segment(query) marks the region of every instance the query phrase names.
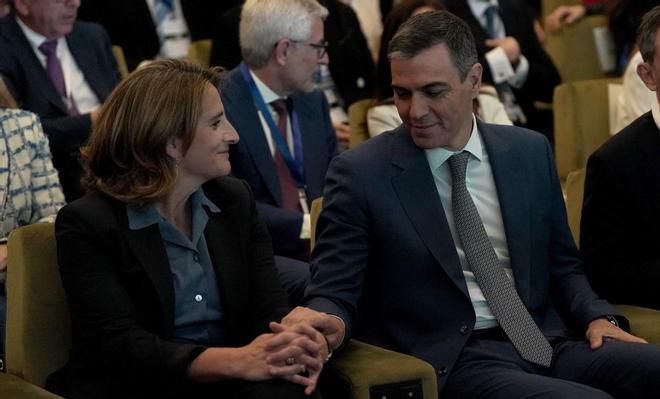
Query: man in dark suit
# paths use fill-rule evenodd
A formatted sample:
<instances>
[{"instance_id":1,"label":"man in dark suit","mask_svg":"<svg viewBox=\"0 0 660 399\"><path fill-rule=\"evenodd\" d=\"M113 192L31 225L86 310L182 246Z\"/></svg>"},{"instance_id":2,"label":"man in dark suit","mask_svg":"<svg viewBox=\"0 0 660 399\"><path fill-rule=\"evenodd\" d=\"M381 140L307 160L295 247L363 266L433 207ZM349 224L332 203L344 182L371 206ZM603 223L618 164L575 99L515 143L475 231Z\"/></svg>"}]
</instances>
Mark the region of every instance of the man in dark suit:
<instances>
[{"instance_id":1,"label":"man in dark suit","mask_svg":"<svg viewBox=\"0 0 660 399\"><path fill-rule=\"evenodd\" d=\"M241 45L245 63L230 72L220 91L228 118L239 133L241 140L231 151L232 170L234 175L247 181L253 190L259 211L269 228L276 254L306 260L309 244L309 219L308 208L312 200L322 195L324 177L331 158L335 155L337 145L328 110L328 105L323 93L313 90L315 73L320 64L327 64L328 60L325 50L323 21L328 11L314 0L290 0L275 3L264 0L250 0L244 5L241 22ZM297 21L294 27L289 15L294 15Z\"/></svg>"},{"instance_id":2,"label":"man in dark suit","mask_svg":"<svg viewBox=\"0 0 660 399\"><path fill-rule=\"evenodd\" d=\"M581 225L581 248L584 258L586 272L597 293L613 302L650 307L660 310L660 294L656 288L660 279L660 253L657 240L660 235L660 95L660 5L645 15L638 33L638 45L644 61L638 65L637 72L648 88L656 93L657 101L653 103L651 111L643 115L613 137L590 156L587 166L584 202Z\"/></svg>"},{"instance_id":3,"label":"man in dark suit","mask_svg":"<svg viewBox=\"0 0 660 399\"><path fill-rule=\"evenodd\" d=\"M312 256L312 278L305 295L308 307L338 316L344 324L334 336L355 337L380 346L418 356L436 369L438 388L444 398L566 398L655 397L660 391L660 350L616 326L627 322L606 302L595 296L580 268L580 260L568 228L561 191L549 143L542 135L525 129L481 123L472 114L472 100L479 92L482 70L468 25L445 10L416 15L402 26L389 45L395 103L405 125L337 156L329 167L324 197L324 208L317 225L317 243ZM305 318L301 311L294 311L288 319Z\"/></svg>"},{"instance_id":4,"label":"man in dark suit","mask_svg":"<svg viewBox=\"0 0 660 399\"><path fill-rule=\"evenodd\" d=\"M545 134L552 142L552 113L548 110L539 110L534 106L535 101L551 103L554 89L560 82L560 76L551 60L540 44L534 31L534 23L526 4L520 0L448 0L444 1L449 11L466 21L471 28L475 39L480 62L484 68L483 81L494 84L511 120L518 125L537 130Z\"/></svg>"},{"instance_id":5,"label":"man in dark suit","mask_svg":"<svg viewBox=\"0 0 660 399\"><path fill-rule=\"evenodd\" d=\"M115 0L111 1L101 0L85 0L80 7L80 19L100 23L107 30L113 44L122 47L129 70L135 69L141 61L155 59L161 51L161 40L148 2L151 1L154 5L154 0ZM211 39L216 16L240 1L236 0L224 0L220 1L208 0L180 0L181 14L185 20L190 40Z\"/></svg>"},{"instance_id":6,"label":"man in dark suit","mask_svg":"<svg viewBox=\"0 0 660 399\"><path fill-rule=\"evenodd\" d=\"M58 170L67 201L75 200L83 194L79 181L82 171L78 162L79 147L86 141L99 108L119 80L119 75L108 37L100 25L75 21L79 1L58 2L42 0L14 0L12 13L0 20L0 71L8 87L21 107L39 115L49 139L54 165Z\"/></svg>"}]
</instances>

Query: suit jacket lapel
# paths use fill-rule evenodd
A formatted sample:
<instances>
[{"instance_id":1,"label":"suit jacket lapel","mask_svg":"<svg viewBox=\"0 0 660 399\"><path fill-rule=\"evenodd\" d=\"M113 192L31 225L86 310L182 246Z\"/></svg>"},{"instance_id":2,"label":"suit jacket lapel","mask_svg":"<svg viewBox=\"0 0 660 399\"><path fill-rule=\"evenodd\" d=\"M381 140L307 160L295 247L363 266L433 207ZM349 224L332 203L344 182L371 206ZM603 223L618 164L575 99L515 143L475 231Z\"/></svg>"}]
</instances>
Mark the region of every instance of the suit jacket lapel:
<instances>
[{"instance_id":1,"label":"suit jacket lapel","mask_svg":"<svg viewBox=\"0 0 660 399\"><path fill-rule=\"evenodd\" d=\"M660 226L660 215L658 211L660 207L660 178L660 133L651 115L649 114L650 123L648 129L645 129L644 134L642 134L638 143L640 151L642 155L640 161L637 163L639 168L637 172L638 179L637 181L640 187L645 187L646 195L639 196L638 200L643 202L642 207L649 218L656 221L650 225Z\"/></svg>"},{"instance_id":2,"label":"suit jacket lapel","mask_svg":"<svg viewBox=\"0 0 660 399\"><path fill-rule=\"evenodd\" d=\"M447 274L461 291L469 298L468 292L463 273L445 215L424 151L415 146L410 137L408 130L404 128L398 128L392 143L392 164L396 169L392 178L392 184L405 211L423 242Z\"/></svg>"},{"instance_id":3,"label":"suit jacket lapel","mask_svg":"<svg viewBox=\"0 0 660 399\"><path fill-rule=\"evenodd\" d=\"M163 328L168 336L173 333L174 311L175 307L174 288L166 252L160 233L158 225L154 224L138 230L131 230L126 224L124 234L126 241L153 284L158 294L163 314ZM121 212L121 207L118 207L118 211Z\"/></svg>"},{"instance_id":4,"label":"suit jacket lapel","mask_svg":"<svg viewBox=\"0 0 660 399\"><path fill-rule=\"evenodd\" d=\"M518 292L524 303L529 299L530 275L531 244L530 205L528 187L530 183L526 169L519 154L510 150L506 137L489 129L483 122L477 122L479 131L489 157L490 162L500 205L510 258Z\"/></svg>"},{"instance_id":5,"label":"suit jacket lapel","mask_svg":"<svg viewBox=\"0 0 660 399\"><path fill-rule=\"evenodd\" d=\"M76 28L74 24L74 29L71 34L66 36L67 44L71 54L84 76L85 80L97 97L100 102L103 102L107 96L108 91L101 86L101 83L108 80L102 76L99 69L95 67L97 65L97 61L93 52L89 50L89 44L85 42L84 38L77 34Z\"/></svg>"},{"instance_id":6,"label":"suit jacket lapel","mask_svg":"<svg viewBox=\"0 0 660 399\"><path fill-rule=\"evenodd\" d=\"M241 141L245 141L242 146L251 156L256 169L267 187L278 206L282 206L282 197L275 165L270 149L264 135L265 134L251 94L242 78L240 70L237 68L231 72L229 85L225 89L227 95L222 98L230 103L235 103L230 107L234 111L234 115L230 115L238 128Z\"/></svg>"},{"instance_id":7,"label":"suit jacket lapel","mask_svg":"<svg viewBox=\"0 0 660 399\"><path fill-rule=\"evenodd\" d=\"M43 97L67 115L68 110L66 105L54 86L51 81L46 70L40 62L33 50L31 45L27 38L16 21L16 15L12 13L4 18L8 18L8 35L12 36L12 40L21 44L16 48L21 48L25 51L17 51L17 56L26 72L26 79L32 82L32 86L43 92Z\"/></svg>"},{"instance_id":8,"label":"suit jacket lapel","mask_svg":"<svg viewBox=\"0 0 660 399\"><path fill-rule=\"evenodd\" d=\"M309 107L296 96L292 96L293 104L293 108L298 117L302 142L303 154L303 163L305 179L308 186L314 182L314 176L318 175L317 171L318 167L316 160L319 159L317 153L313 150L319 147L317 143L323 138L318 133L319 128L317 122L310 113Z\"/></svg>"}]
</instances>

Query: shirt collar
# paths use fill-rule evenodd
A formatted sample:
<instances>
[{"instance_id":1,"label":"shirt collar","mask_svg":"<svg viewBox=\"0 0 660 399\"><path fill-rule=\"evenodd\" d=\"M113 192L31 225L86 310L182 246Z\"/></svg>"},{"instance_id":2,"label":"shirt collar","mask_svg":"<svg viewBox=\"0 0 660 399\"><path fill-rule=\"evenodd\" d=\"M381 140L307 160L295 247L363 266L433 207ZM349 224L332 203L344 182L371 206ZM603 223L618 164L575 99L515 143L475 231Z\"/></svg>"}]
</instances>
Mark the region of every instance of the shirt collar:
<instances>
[{"instance_id":1,"label":"shirt collar","mask_svg":"<svg viewBox=\"0 0 660 399\"><path fill-rule=\"evenodd\" d=\"M152 204L147 204L140 207L129 205L126 206L129 225L130 230L138 230L154 224L156 224L163 220L162 216L158 212ZM213 213L220 212L220 208L206 197L201 187L190 196L192 213L192 217L206 215L204 208ZM199 214L200 210L204 215Z\"/></svg>"},{"instance_id":2,"label":"shirt collar","mask_svg":"<svg viewBox=\"0 0 660 399\"><path fill-rule=\"evenodd\" d=\"M19 26L25 35L29 42L33 48L38 49L41 44L48 40L46 37L33 30L29 27L16 15L16 20ZM60 43L65 38L61 37L61 38L57 39L58 43L58 48L61 48Z\"/></svg>"},{"instance_id":3,"label":"shirt collar","mask_svg":"<svg viewBox=\"0 0 660 399\"><path fill-rule=\"evenodd\" d=\"M473 113L472 118L472 129L470 138L462 150L452 151L441 147L425 150L426 156L432 171L434 171L441 167L451 156L459 152L464 151L468 152L480 161L483 159L483 145L477 128L476 119Z\"/></svg>"},{"instance_id":4,"label":"shirt collar","mask_svg":"<svg viewBox=\"0 0 660 399\"><path fill-rule=\"evenodd\" d=\"M660 102L659 104L660 99L657 100L652 102L651 109L652 115L656 125L660 132Z\"/></svg>"},{"instance_id":5,"label":"shirt collar","mask_svg":"<svg viewBox=\"0 0 660 399\"><path fill-rule=\"evenodd\" d=\"M274 101L280 99L286 99L286 97L281 97L267 86L250 68L249 71L254 81L257 88L263 99L266 104L269 104Z\"/></svg>"},{"instance_id":6,"label":"shirt collar","mask_svg":"<svg viewBox=\"0 0 660 399\"><path fill-rule=\"evenodd\" d=\"M468 0L467 2L472 12L472 14L478 18L481 18L485 13L487 9L491 6L499 6L498 0Z\"/></svg>"}]
</instances>

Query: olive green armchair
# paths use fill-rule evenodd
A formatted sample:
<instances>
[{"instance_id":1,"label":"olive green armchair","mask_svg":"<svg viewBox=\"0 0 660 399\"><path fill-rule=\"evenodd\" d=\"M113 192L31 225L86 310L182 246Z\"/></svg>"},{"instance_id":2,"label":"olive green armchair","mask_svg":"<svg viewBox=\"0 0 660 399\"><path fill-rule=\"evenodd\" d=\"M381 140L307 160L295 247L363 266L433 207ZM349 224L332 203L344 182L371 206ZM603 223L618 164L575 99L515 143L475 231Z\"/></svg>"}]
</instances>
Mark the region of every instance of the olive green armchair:
<instances>
[{"instance_id":1,"label":"olive green armchair","mask_svg":"<svg viewBox=\"0 0 660 399\"><path fill-rule=\"evenodd\" d=\"M42 389L49 374L61 367L67 360L71 336L70 318L57 266L53 224L36 224L17 229L10 236L8 244L10 264L7 283L7 332L6 336L7 374L0 373L0 399L52 399L60 397ZM434 370L430 365L418 359L355 341L351 341L346 349L328 364L322 386L324 397L342 399L350 398L359 399L390 397L437 398L436 378Z\"/></svg>"}]
</instances>

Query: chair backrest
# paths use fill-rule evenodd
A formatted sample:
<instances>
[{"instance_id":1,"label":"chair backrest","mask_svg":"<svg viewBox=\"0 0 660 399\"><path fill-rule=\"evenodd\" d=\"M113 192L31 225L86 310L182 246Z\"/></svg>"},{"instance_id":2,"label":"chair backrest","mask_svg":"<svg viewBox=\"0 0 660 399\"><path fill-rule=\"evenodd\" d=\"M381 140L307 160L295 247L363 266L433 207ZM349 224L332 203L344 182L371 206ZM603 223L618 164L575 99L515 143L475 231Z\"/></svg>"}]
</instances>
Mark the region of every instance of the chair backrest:
<instances>
[{"instance_id":1,"label":"chair backrest","mask_svg":"<svg viewBox=\"0 0 660 399\"><path fill-rule=\"evenodd\" d=\"M312 201L310 212L310 250L314 248L316 237L315 239L317 221L323 206L323 197L319 197Z\"/></svg>"},{"instance_id":2,"label":"chair backrest","mask_svg":"<svg viewBox=\"0 0 660 399\"><path fill-rule=\"evenodd\" d=\"M585 167L589 155L609 138L609 115L608 84L620 81L616 79L599 79L589 81L566 83L560 85L555 88L553 100L555 145L555 156L557 164L557 169L561 179L565 179L569 172Z\"/></svg>"},{"instance_id":3,"label":"chair backrest","mask_svg":"<svg viewBox=\"0 0 660 399\"><path fill-rule=\"evenodd\" d=\"M211 39L195 40L190 45L188 51L187 59L191 62L205 68L209 68L210 64L212 41Z\"/></svg>"},{"instance_id":4,"label":"chair backrest","mask_svg":"<svg viewBox=\"0 0 660 399\"><path fill-rule=\"evenodd\" d=\"M348 116L350 132L349 143L349 148L352 148L356 146L369 138L367 123L367 112L374 100L372 99L364 99L355 102L348 107Z\"/></svg>"},{"instance_id":5,"label":"chair backrest","mask_svg":"<svg viewBox=\"0 0 660 399\"><path fill-rule=\"evenodd\" d=\"M118 46L112 46L112 51L117 63L118 70L122 79L126 77L129 73L127 65L122 47Z\"/></svg>"},{"instance_id":6,"label":"chair backrest","mask_svg":"<svg viewBox=\"0 0 660 399\"><path fill-rule=\"evenodd\" d=\"M559 72L563 83L584 80L607 78L607 73L602 70L594 38L594 28L608 27L607 17L599 15L586 17L570 26L564 26L558 33L548 34L545 48Z\"/></svg>"},{"instance_id":7,"label":"chair backrest","mask_svg":"<svg viewBox=\"0 0 660 399\"><path fill-rule=\"evenodd\" d=\"M560 5L569 5L580 4L580 0L542 0L541 5L541 13L543 19L553 11Z\"/></svg>"},{"instance_id":8,"label":"chair backrest","mask_svg":"<svg viewBox=\"0 0 660 399\"><path fill-rule=\"evenodd\" d=\"M583 203L585 174L585 169L584 168L570 172L567 177L565 189L566 195L566 208L569 226L575 242L579 246L580 230L581 212Z\"/></svg>"},{"instance_id":9,"label":"chair backrest","mask_svg":"<svg viewBox=\"0 0 660 399\"><path fill-rule=\"evenodd\" d=\"M7 272L7 334L6 351L8 372L36 385L43 387L48 375L66 363L71 342L70 318L57 264L57 257L53 223L35 224L19 228L10 235L8 243L8 252L9 266Z\"/></svg>"}]
</instances>

